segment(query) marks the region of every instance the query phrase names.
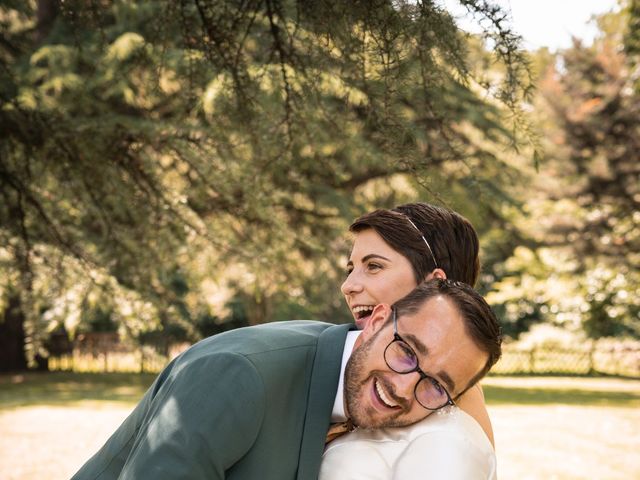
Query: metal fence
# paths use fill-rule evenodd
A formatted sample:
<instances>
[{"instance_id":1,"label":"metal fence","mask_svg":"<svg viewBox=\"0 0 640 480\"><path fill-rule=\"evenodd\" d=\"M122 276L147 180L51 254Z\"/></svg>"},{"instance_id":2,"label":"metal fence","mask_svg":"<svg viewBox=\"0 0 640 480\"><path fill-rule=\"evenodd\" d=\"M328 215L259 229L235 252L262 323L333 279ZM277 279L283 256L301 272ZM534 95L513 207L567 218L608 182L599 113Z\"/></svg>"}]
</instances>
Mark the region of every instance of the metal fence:
<instances>
[{"instance_id":1,"label":"metal fence","mask_svg":"<svg viewBox=\"0 0 640 480\"><path fill-rule=\"evenodd\" d=\"M573 375L594 375L598 374L613 375L636 378L640 378L640 348L619 346L600 347L595 344L587 348L540 347L526 348L506 345L503 349L503 356L492 370L492 374L550 374Z\"/></svg>"}]
</instances>

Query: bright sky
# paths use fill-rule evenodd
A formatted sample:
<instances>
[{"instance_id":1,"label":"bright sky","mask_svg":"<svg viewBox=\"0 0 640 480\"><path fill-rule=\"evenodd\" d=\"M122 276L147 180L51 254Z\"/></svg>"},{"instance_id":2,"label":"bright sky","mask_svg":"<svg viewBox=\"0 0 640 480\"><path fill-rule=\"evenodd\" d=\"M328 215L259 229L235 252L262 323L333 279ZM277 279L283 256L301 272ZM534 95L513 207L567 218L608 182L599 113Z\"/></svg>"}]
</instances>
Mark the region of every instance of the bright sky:
<instances>
[{"instance_id":1,"label":"bright sky","mask_svg":"<svg viewBox=\"0 0 640 480\"><path fill-rule=\"evenodd\" d=\"M571 37L576 36L589 45L598 31L595 22L590 21L591 16L619 9L617 0L494 0L494 2L511 10L514 30L523 36L525 49L535 49L545 46L552 50L566 48L571 46ZM455 0L443 0L442 3L448 6L454 14L461 12L459 5ZM460 19L460 27L472 31L477 31L477 26L473 25L472 21Z\"/></svg>"}]
</instances>

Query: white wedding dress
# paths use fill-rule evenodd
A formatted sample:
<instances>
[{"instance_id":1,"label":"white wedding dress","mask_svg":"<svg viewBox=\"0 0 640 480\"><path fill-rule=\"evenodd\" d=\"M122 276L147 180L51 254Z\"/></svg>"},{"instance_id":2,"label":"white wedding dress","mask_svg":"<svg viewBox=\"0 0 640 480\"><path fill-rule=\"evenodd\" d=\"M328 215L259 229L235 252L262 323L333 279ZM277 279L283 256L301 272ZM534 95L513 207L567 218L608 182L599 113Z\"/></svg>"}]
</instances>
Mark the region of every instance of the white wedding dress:
<instances>
[{"instance_id":1,"label":"white wedding dress","mask_svg":"<svg viewBox=\"0 0 640 480\"><path fill-rule=\"evenodd\" d=\"M448 407L429 416L422 421L409 427L368 430L360 429L340 437L328 444L323 456L319 480L488 480L496 480L496 458L494 450L485 433L474 419L456 407Z\"/></svg>"}]
</instances>

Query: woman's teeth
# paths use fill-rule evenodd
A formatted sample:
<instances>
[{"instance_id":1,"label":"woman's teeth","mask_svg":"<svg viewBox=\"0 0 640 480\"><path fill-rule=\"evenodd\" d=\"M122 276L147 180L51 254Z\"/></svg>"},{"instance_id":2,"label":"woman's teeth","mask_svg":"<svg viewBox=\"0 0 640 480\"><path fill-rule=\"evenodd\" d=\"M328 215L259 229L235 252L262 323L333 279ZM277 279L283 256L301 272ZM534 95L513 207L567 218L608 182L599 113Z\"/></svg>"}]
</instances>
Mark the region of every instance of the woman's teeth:
<instances>
[{"instance_id":1,"label":"woman's teeth","mask_svg":"<svg viewBox=\"0 0 640 480\"><path fill-rule=\"evenodd\" d=\"M357 306L352 309L352 310L355 315L360 318L365 316L370 315L374 307L375 306Z\"/></svg>"}]
</instances>

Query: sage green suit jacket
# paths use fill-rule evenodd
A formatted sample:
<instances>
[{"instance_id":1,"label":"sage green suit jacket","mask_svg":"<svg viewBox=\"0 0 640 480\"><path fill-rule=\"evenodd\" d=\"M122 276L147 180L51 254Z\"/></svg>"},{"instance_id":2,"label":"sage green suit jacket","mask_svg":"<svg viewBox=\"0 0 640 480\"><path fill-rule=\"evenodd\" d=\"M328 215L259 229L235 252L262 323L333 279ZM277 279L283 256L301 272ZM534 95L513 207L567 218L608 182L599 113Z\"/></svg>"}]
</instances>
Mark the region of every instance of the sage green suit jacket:
<instances>
[{"instance_id":1,"label":"sage green suit jacket","mask_svg":"<svg viewBox=\"0 0 640 480\"><path fill-rule=\"evenodd\" d=\"M74 476L72 480L99 479L253 479L260 480L317 479L338 382L345 339L350 326L307 321L290 321L239 329L208 338L198 343L171 362L159 376L131 414L104 445Z\"/></svg>"}]
</instances>

